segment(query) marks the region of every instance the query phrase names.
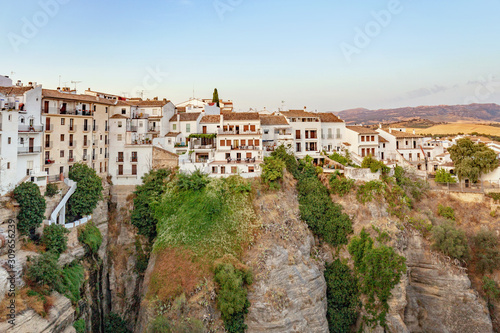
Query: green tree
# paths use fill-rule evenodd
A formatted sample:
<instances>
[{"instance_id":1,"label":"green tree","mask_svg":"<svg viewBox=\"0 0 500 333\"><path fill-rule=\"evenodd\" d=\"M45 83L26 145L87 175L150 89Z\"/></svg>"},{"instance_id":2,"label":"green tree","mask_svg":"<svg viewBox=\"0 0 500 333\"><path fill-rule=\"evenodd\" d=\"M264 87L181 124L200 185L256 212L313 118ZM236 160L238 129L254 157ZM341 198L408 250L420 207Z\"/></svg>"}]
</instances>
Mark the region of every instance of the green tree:
<instances>
[{"instance_id":1,"label":"green tree","mask_svg":"<svg viewBox=\"0 0 500 333\"><path fill-rule=\"evenodd\" d=\"M476 234L473 238L473 242L475 251L476 263L479 272L483 273L487 271L493 274L493 270L497 268L500 263L500 252L498 248L498 237L492 232L488 230L483 229Z\"/></svg>"},{"instance_id":2,"label":"green tree","mask_svg":"<svg viewBox=\"0 0 500 333\"><path fill-rule=\"evenodd\" d=\"M216 103L217 107L220 107L220 102L217 88L215 88L213 93L213 97L212 102L215 103Z\"/></svg>"},{"instance_id":3,"label":"green tree","mask_svg":"<svg viewBox=\"0 0 500 333\"><path fill-rule=\"evenodd\" d=\"M469 247L466 235L463 231L456 228L453 221L447 220L443 224L433 227L432 232L432 238L434 242L433 248L439 250L445 254L453 258L465 260L469 259L470 253Z\"/></svg>"},{"instance_id":4,"label":"green tree","mask_svg":"<svg viewBox=\"0 0 500 333\"><path fill-rule=\"evenodd\" d=\"M44 228L43 233L41 240L46 247L47 251L53 252L58 256L62 253L67 249L67 243L69 230L62 225L53 224Z\"/></svg>"},{"instance_id":5,"label":"green tree","mask_svg":"<svg viewBox=\"0 0 500 333\"><path fill-rule=\"evenodd\" d=\"M152 207L152 204L159 200L164 193L166 188L166 184L170 178L171 170L167 169L161 169L157 170L153 170L143 176L143 184L136 187L134 202L134 208L131 215L131 223L138 228L138 233L147 237L151 240L155 238L157 233L156 228L158 221L154 216L154 211Z\"/></svg>"},{"instance_id":6,"label":"green tree","mask_svg":"<svg viewBox=\"0 0 500 333\"><path fill-rule=\"evenodd\" d=\"M42 286L44 285L48 285L52 286L60 284L62 270L58 264L56 254L51 252L47 252L35 257L29 257L29 264L26 273L27 278L32 282Z\"/></svg>"},{"instance_id":7,"label":"green tree","mask_svg":"<svg viewBox=\"0 0 500 333\"><path fill-rule=\"evenodd\" d=\"M46 207L46 203L45 199L41 194L39 187L35 183L29 182L24 182L16 187L13 192L14 197L20 206L20 210L17 216L18 223L17 224L17 228L22 235L31 236L29 237L34 240L36 228L40 226L43 221Z\"/></svg>"},{"instance_id":8,"label":"green tree","mask_svg":"<svg viewBox=\"0 0 500 333\"><path fill-rule=\"evenodd\" d=\"M277 184L278 181L283 178L283 172L285 168L285 163L281 160L277 158L270 156L272 157L265 157L262 166L262 172L261 177L263 181L267 184Z\"/></svg>"},{"instance_id":9,"label":"green tree","mask_svg":"<svg viewBox=\"0 0 500 333\"><path fill-rule=\"evenodd\" d=\"M363 228L359 236L354 237L349 244L348 250L354 261L356 271L359 281L359 285L361 293L367 296L365 304L365 308L369 316L364 317L365 322L370 326L374 327L378 324L383 327L386 327L386 315L389 309L388 300L391 295L391 291L400 281L402 274L406 271L405 258L397 254L392 247L381 244L375 248L373 239L369 235Z\"/></svg>"},{"instance_id":10,"label":"green tree","mask_svg":"<svg viewBox=\"0 0 500 333\"><path fill-rule=\"evenodd\" d=\"M361 305L359 298L359 292L356 278L348 266L337 259L331 264L327 265L324 273L327 286L327 316L329 327L329 331L338 333L351 332L350 328L356 321L358 316L358 312Z\"/></svg>"},{"instance_id":11,"label":"green tree","mask_svg":"<svg viewBox=\"0 0 500 333\"><path fill-rule=\"evenodd\" d=\"M102 199L102 195L103 187L101 178L96 173L96 172L85 164L81 163L75 163L69 171L69 178L77 183L77 187L75 191L68 201L68 211L71 216L78 218L86 215L90 215L96 207L98 202Z\"/></svg>"},{"instance_id":12,"label":"green tree","mask_svg":"<svg viewBox=\"0 0 500 333\"><path fill-rule=\"evenodd\" d=\"M456 179L450 173L445 170L441 168L436 171L435 180L436 182L441 183L456 183Z\"/></svg>"},{"instance_id":13,"label":"green tree","mask_svg":"<svg viewBox=\"0 0 500 333\"><path fill-rule=\"evenodd\" d=\"M132 331L127 328L127 324L118 314L114 313L111 313L106 317L104 333L131 333Z\"/></svg>"},{"instance_id":14,"label":"green tree","mask_svg":"<svg viewBox=\"0 0 500 333\"><path fill-rule=\"evenodd\" d=\"M221 311L222 317L225 321L230 319L230 317L239 312L243 311L247 302L247 292L245 288L245 284L251 284L251 274L238 270L231 264L221 264L216 268L214 280L218 284L219 288L217 295L217 304L220 311Z\"/></svg>"},{"instance_id":15,"label":"green tree","mask_svg":"<svg viewBox=\"0 0 500 333\"><path fill-rule=\"evenodd\" d=\"M367 155L363 160L361 166L363 168L368 168L370 169L372 173L376 173L377 171L381 170L382 174L384 174L388 173L390 169L381 161L376 160L372 155Z\"/></svg>"},{"instance_id":16,"label":"green tree","mask_svg":"<svg viewBox=\"0 0 500 333\"><path fill-rule=\"evenodd\" d=\"M449 148L450 156L454 163L457 176L461 179L466 179L466 178L475 183L480 179L482 174L490 172L498 167L499 163L495 152L483 143L475 143L469 138L463 138L458 140L456 144Z\"/></svg>"}]
</instances>

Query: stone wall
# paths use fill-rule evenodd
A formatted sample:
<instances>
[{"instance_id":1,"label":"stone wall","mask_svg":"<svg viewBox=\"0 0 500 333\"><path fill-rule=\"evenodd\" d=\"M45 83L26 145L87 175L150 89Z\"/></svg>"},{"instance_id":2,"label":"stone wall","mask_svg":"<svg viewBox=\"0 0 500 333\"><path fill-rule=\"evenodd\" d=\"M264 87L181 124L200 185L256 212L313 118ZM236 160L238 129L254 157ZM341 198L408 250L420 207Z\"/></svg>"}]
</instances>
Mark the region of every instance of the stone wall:
<instances>
[{"instance_id":1,"label":"stone wall","mask_svg":"<svg viewBox=\"0 0 500 333\"><path fill-rule=\"evenodd\" d=\"M152 164L153 169L172 168L174 168L178 166L179 156L164 149L157 147L153 147L153 154L152 152L153 160L153 166Z\"/></svg>"}]
</instances>

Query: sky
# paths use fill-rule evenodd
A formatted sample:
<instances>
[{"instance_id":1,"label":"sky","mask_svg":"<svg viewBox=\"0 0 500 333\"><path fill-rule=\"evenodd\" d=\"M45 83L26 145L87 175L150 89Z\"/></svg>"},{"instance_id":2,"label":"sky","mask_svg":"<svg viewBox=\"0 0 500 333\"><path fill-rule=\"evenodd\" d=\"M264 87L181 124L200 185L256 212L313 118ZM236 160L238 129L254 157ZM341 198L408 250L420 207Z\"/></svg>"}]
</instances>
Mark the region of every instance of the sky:
<instances>
[{"instance_id":1,"label":"sky","mask_svg":"<svg viewBox=\"0 0 500 333\"><path fill-rule=\"evenodd\" d=\"M427 105L483 103L500 103L500 19L500 0L441 0L366 0L361 3L347 0L298 1L294 0L151 0L147 1L47 0L23 0L2 2L0 73L25 83L32 81L53 89L61 85L76 87L79 93L89 89L129 96L160 97L180 103L192 97L211 98L214 87L218 89L220 98L232 100L237 111L305 107L309 110L334 111L362 107L372 109Z\"/></svg>"}]
</instances>

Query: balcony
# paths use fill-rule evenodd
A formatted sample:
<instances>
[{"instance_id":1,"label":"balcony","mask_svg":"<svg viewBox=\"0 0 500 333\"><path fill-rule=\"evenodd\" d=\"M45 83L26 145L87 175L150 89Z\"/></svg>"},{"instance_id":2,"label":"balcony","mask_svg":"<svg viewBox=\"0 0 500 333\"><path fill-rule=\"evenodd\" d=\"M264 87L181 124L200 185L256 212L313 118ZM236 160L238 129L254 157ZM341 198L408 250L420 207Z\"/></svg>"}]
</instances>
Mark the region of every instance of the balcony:
<instances>
[{"instance_id":1,"label":"balcony","mask_svg":"<svg viewBox=\"0 0 500 333\"><path fill-rule=\"evenodd\" d=\"M51 141L45 141L44 146L45 149L51 149L53 146L53 142Z\"/></svg>"},{"instance_id":2,"label":"balcony","mask_svg":"<svg viewBox=\"0 0 500 333\"><path fill-rule=\"evenodd\" d=\"M90 143L90 140L84 140L83 143L83 147L89 147Z\"/></svg>"},{"instance_id":3,"label":"balcony","mask_svg":"<svg viewBox=\"0 0 500 333\"><path fill-rule=\"evenodd\" d=\"M61 109L58 114L71 115L88 116L92 116L92 112L87 110L71 110ZM49 113L47 112L46 112L44 113Z\"/></svg>"},{"instance_id":4,"label":"balcony","mask_svg":"<svg viewBox=\"0 0 500 333\"><path fill-rule=\"evenodd\" d=\"M98 130L98 125L94 125L93 128L93 132L97 132Z\"/></svg>"},{"instance_id":5,"label":"balcony","mask_svg":"<svg viewBox=\"0 0 500 333\"><path fill-rule=\"evenodd\" d=\"M75 158L73 157L69 157L68 160L69 163L71 163L75 162Z\"/></svg>"},{"instance_id":6,"label":"balcony","mask_svg":"<svg viewBox=\"0 0 500 333\"><path fill-rule=\"evenodd\" d=\"M72 148L76 147L77 143L76 140L71 141L69 143L69 147L73 147Z\"/></svg>"},{"instance_id":7,"label":"balcony","mask_svg":"<svg viewBox=\"0 0 500 333\"><path fill-rule=\"evenodd\" d=\"M85 155L83 155L82 158L83 161L88 161L89 157L89 155L87 154Z\"/></svg>"},{"instance_id":8,"label":"balcony","mask_svg":"<svg viewBox=\"0 0 500 333\"><path fill-rule=\"evenodd\" d=\"M49 159L45 159L45 165L49 165L55 163L55 160Z\"/></svg>"},{"instance_id":9,"label":"balcony","mask_svg":"<svg viewBox=\"0 0 500 333\"><path fill-rule=\"evenodd\" d=\"M130 162L135 163L139 162L138 161L137 155L136 157L133 157L132 155Z\"/></svg>"},{"instance_id":10,"label":"balcony","mask_svg":"<svg viewBox=\"0 0 500 333\"><path fill-rule=\"evenodd\" d=\"M231 146L231 150L260 150L260 146Z\"/></svg>"},{"instance_id":11,"label":"balcony","mask_svg":"<svg viewBox=\"0 0 500 333\"><path fill-rule=\"evenodd\" d=\"M86 127L84 124L83 128L83 132L89 132L90 130L90 126L87 125Z\"/></svg>"},{"instance_id":12,"label":"balcony","mask_svg":"<svg viewBox=\"0 0 500 333\"><path fill-rule=\"evenodd\" d=\"M127 144L132 145L148 145L152 144L152 140L148 138L147 138L143 140L132 140L132 142L131 143L127 143Z\"/></svg>"},{"instance_id":13,"label":"balcony","mask_svg":"<svg viewBox=\"0 0 500 333\"><path fill-rule=\"evenodd\" d=\"M117 157L116 160L116 162L121 163L123 163L124 162L124 158L122 157Z\"/></svg>"},{"instance_id":14,"label":"balcony","mask_svg":"<svg viewBox=\"0 0 500 333\"><path fill-rule=\"evenodd\" d=\"M127 129L128 132L137 132L138 127L136 126L128 126Z\"/></svg>"},{"instance_id":15,"label":"balcony","mask_svg":"<svg viewBox=\"0 0 500 333\"><path fill-rule=\"evenodd\" d=\"M30 147L18 147L18 155L31 154L37 153L41 153L41 146L32 146Z\"/></svg>"},{"instance_id":16,"label":"balcony","mask_svg":"<svg viewBox=\"0 0 500 333\"><path fill-rule=\"evenodd\" d=\"M39 125L19 125L18 128L18 132L42 132L43 130L43 126Z\"/></svg>"},{"instance_id":17,"label":"balcony","mask_svg":"<svg viewBox=\"0 0 500 333\"><path fill-rule=\"evenodd\" d=\"M153 133L157 133L159 132L159 128L155 127L150 127L148 131L148 132Z\"/></svg>"},{"instance_id":18,"label":"balcony","mask_svg":"<svg viewBox=\"0 0 500 333\"><path fill-rule=\"evenodd\" d=\"M54 127L55 126L51 124L49 125L45 124L47 125L44 126L45 132L52 132Z\"/></svg>"},{"instance_id":19,"label":"balcony","mask_svg":"<svg viewBox=\"0 0 500 333\"><path fill-rule=\"evenodd\" d=\"M68 125L68 131L71 132L76 132L77 128L77 126L75 125Z\"/></svg>"},{"instance_id":20,"label":"balcony","mask_svg":"<svg viewBox=\"0 0 500 333\"><path fill-rule=\"evenodd\" d=\"M243 131L244 130L228 130L218 129L217 132L220 135L261 135L261 133L260 129Z\"/></svg>"}]
</instances>

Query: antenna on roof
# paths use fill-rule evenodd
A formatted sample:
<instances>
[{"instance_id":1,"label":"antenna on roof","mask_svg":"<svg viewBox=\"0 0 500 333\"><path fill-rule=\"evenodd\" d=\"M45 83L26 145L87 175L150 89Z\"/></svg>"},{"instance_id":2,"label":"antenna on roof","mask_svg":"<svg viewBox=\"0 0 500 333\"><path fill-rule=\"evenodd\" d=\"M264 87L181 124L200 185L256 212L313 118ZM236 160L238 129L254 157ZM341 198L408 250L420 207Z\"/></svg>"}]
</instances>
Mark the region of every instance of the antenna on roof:
<instances>
[{"instance_id":1,"label":"antenna on roof","mask_svg":"<svg viewBox=\"0 0 500 333\"><path fill-rule=\"evenodd\" d=\"M81 81L71 81L71 83L75 84L75 94L77 91L77 84L83 82Z\"/></svg>"},{"instance_id":2,"label":"antenna on roof","mask_svg":"<svg viewBox=\"0 0 500 333\"><path fill-rule=\"evenodd\" d=\"M138 95L139 93L141 97L141 99L144 99L144 92L146 92L146 90L140 90L142 91L137 91Z\"/></svg>"},{"instance_id":3,"label":"antenna on roof","mask_svg":"<svg viewBox=\"0 0 500 333\"><path fill-rule=\"evenodd\" d=\"M61 87L61 75L59 75L59 83L58 87Z\"/></svg>"}]
</instances>

